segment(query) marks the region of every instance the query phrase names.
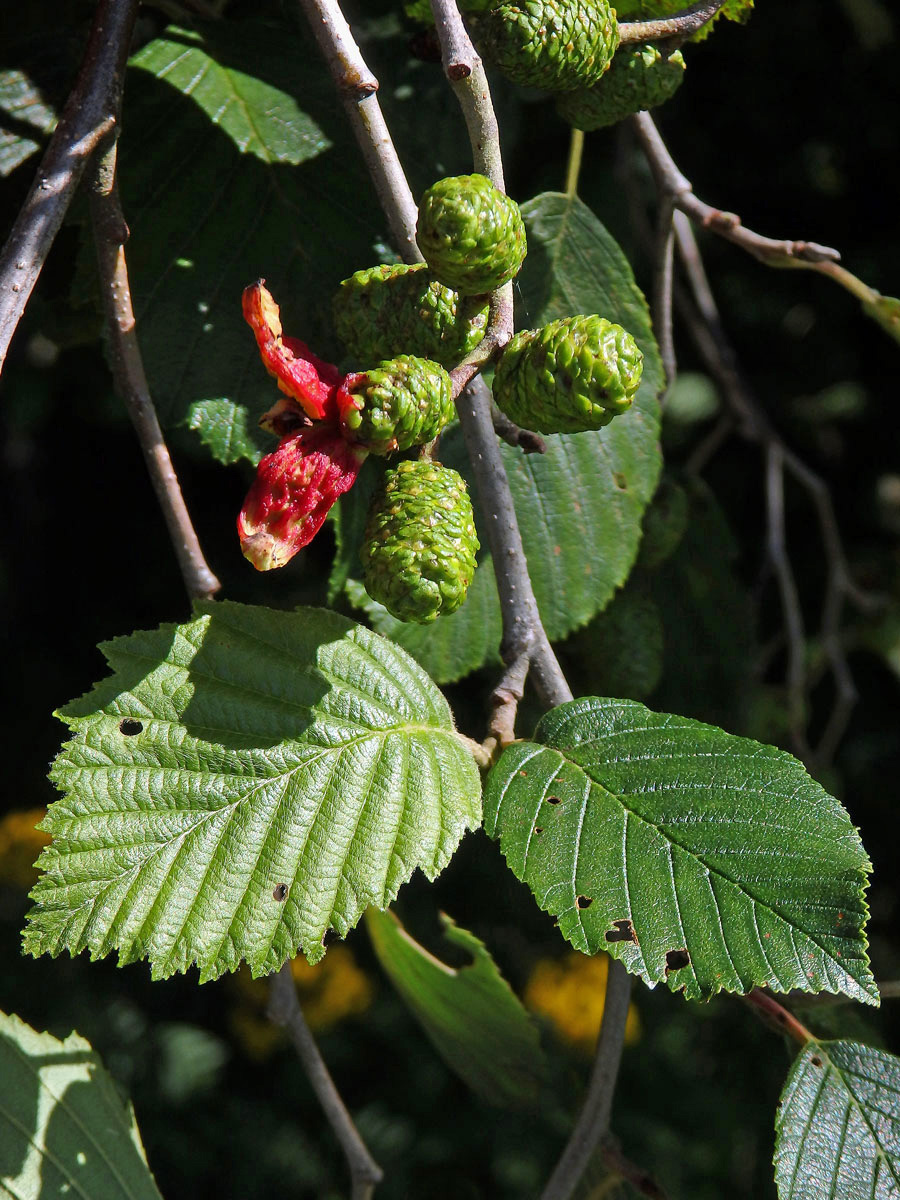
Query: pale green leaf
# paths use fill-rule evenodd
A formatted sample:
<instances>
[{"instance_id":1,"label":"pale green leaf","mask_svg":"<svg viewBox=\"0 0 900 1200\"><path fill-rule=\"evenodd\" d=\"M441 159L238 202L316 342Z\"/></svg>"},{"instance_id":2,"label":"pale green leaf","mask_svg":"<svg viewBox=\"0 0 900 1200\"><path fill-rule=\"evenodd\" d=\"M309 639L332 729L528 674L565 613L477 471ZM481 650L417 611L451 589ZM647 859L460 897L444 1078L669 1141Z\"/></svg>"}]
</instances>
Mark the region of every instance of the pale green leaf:
<instances>
[{"instance_id":1,"label":"pale green leaf","mask_svg":"<svg viewBox=\"0 0 900 1200\"><path fill-rule=\"evenodd\" d=\"M33 892L24 948L34 954L87 949L95 959L117 949L120 963L147 957L157 978L198 965L204 981L247 961L257 976L277 969L301 947L311 963L322 957L328 928L344 936L369 904L385 907L418 866L431 879L446 865L464 831L480 821L480 778L470 753L456 732L446 701L413 660L384 639L334 613L313 609L282 612L231 603L203 605L196 620L115 640L102 647L115 674L61 713L76 734L56 760L51 776L66 795L50 806L43 828L53 836L38 863L43 873Z\"/></svg>"},{"instance_id":2,"label":"pale green leaf","mask_svg":"<svg viewBox=\"0 0 900 1200\"><path fill-rule=\"evenodd\" d=\"M775 1176L780 1200L896 1200L900 1195L900 1059L859 1043L844 1041L810 1041L794 1062L780 1099L776 1120Z\"/></svg>"},{"instance_id":3,"label":"pale green leaf","mask_svg":"<svg viewBox=\"0 0 900 1200\"><path fill-rule=\"evenodd\" d=\"M479 939L442 914L442 923L446 942L472 957L468 965L452 968L433 956L409 935L392 912L382 914L370 908L365 920L378 960L444 1060L475 1092L490 1102L507 1108L534 1105L546 1068L536 1026L503 977L486 947Z\"/></svg>"},{"instance_id":4,"label":"pale green leaf","mask_svg":"<svg viewBox=\"0 0 900 1200\"><path fill-rule=\"evenodd\" d=\"M706 998L722 990L744 993L754 987L840 992L876 1005L879 997L868 966L863 928L867 913L863 892L870 864L846 812L789 754L684 717L655 713L636 702L588 697L559 706L540 721L532 740L508 746L488 778L485 793L485 828L498 838L512 871L530 886L540 907L556 916L562 934L583 953L607 950L650 985L663 981L689 998Z\"/></svg>"},{"instance_id":5,"label":"pale green leaf","mask_svg":"<svg viewBox=\"0 0 900 1200\"><path fill-rule=\"evenodd\" d=\"M87 1041L74 1033L61 1042L48 1033L38 1033L18 1018L0 1013L0 1196L14 1200L31 1200L68 1195L83 1200L161 1200L149 1169L132 1112L124 1106L109 1075Z\"/></svg>"},{"instance_id":6,"label":"pale green leaf","mask_svg":"<svg viewBox=\"0 0 900 1200\"><path fill-rule=\"evenodd\" d=\"M628 575L638 550L643 512L655 490L660 468L658 395L663 385L663 373L645 299L635 283L628 261L613 238L582 201L548 192L521 206L527 227L529 251L520 279L521 323L536 327L561 316L596 312L627 327L645 354L643 381L633 408L600 431L547 437L547 453L526 455L516 448L501 446L541 617L552 641L563 638L602 610ZM490 555L484 555L464 607L424 629L398 622L366 600L362 602L374 626L410 651L438 682L449 682L498 657L501 625L496 586L485 577L491 569ZM481 544L486 547L485 525L458 429L441 438L440 460L460 471L471 483Z\"/></svg>"},{"instance_id":7,"label":"pale green leaf","mask_svg":"<svg viewBox=\"0 0 900 1200\"><path fill-rule=\"evenodd\" d=\"M287 26L255 21L197 23L196 30L168 29L133 56L126 86L120 173L124 211L130 227L129 267L141 344L160 418L165 425L189 424L220 461L255 460L274 445L257 431L257 421L277 395L241 313L242 288L263 276L282 309L285 332L308 343L323 357L333 350L327 299L343 277L378 260L372 245L385 228L328 72L310 43Z\"/></svg>"}]
</instances>

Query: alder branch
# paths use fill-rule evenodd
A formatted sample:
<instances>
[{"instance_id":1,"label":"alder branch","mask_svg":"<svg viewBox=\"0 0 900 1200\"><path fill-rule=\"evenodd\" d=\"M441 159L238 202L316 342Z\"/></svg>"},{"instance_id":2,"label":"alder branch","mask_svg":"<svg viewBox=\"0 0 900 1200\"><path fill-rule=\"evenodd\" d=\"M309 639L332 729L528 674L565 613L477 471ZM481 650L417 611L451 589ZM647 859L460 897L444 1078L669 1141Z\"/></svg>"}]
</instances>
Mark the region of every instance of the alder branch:
<instances>
[{"instance_id":1,"label":"alder branch","mask_svg":"<svg viewBox=\"0 0 900 1200\"><path fill-rule=\"evenodd\" d=\"M624 1042L624 1029L630 1001L631 978L619 960L610 959L606 987L602 1025L587 1095L575 1126L565 1149L539 1200L569 1200L583 1175L597 1147L601 1145L608 1134L611 1108Z\"/></svg>"},{"instance_id":2,"label":"alder branch","mask_svg":"<svg viewBox=\"0 0 900 1200\"><path fill-rule=\"evenodd\" d=\"M673 223L675 210L672 197L660 195L658 208L654 268L653 299L653 321L664 369L667 388L674 382L677 372L677 363L674 342L672 308L674 253L675 238Z\"/></svg>"},{"instance_id":3,"label":"alder branch","mask_svg":"<svg viewBox=\"0 0 900 1200\"><path fill-rule=\"evenodd\" d=\"M119 93L139 0L99 0L81 65L58 123L40 163L37 174L0 255L0 368L2 372L10 343L93 151L115 125Z\"/></svg>"},{"instance_id":4,"label":"alder branch","mask_svg":"<svg viewBox=\"0 0 900 1200\"><path fill-rule=\"evenodd\" d=\"M689 221L683 214L676 214L675 228L679 254L693 295L694 305L682 291L676 291L679 310L700 353L736 419L736 429L741 436L760 445L768 455L770 447L777 447L780 471L789 473L812 499L824 552L826 580L818 633L834 682L836 696L824 731L814 749L807 746L805 736L801 741L807 764L815 768L830 763L858 697L841 637L841 622L845 601L868 613L880 607L881 598L862 591L852 579L829 490L823 479L792 452L773 428L742 376L737 359L724 328ZM795 714L805 707L808 679L805 661L805 647L798 644L800 634L795 586L784 576L779 579L789 645L789 709ZM770 510L777 517L779 507Z\"/></svg>"},{"instance_id":5,"label":"alder branch","mask_svg":"<svg viewBox=\"0 0 900 1200\"><path fill-rule=\"evenodd\" d=\"M771 1028L792 1038L802 1046L815 1039L809 1029L782 1005L769 993L760 989L754 989L743 997L744 1002Z\"/></svg>"},{"instance_id":6,"label":"alder branch","mask_svg":"<svg viewBox=\"0 0 900 1200\"><path fill-rule=\"evenodd\" d=\"M530 430L521 428L517 425L491 401L491 412L494 431L501 440L514 447L520 447L525 454L546 452L546 443L540 435Z\"/></svg>"},{"instance_id":7,"label":"alder branch","mask_svg":"<svg viewBox=\"0 0 900 1200\"><path fill-rule=\"evenodd\" d=\"M650 167L660 196L669 196L675 207L686 214L693 222L731 241L769 266L805 268L818 271L842 282L831 268L841 257L837 250L809 241L775 240L756 233L746 228L737 214L722 211L705 203L694 194L692 185L678 168L649 113L641 112L630 118Z\"/></svg>"},{"instance_id":8,"label":"alder branch","mask_svg":"<svg viewBox=\"0 0 900 1200\"><path fill-rule=\"evenodd\" d=\"M287 1031L321 1107L342 1148L351 1174L352 1186L352 1200L370 1200L383 1176L383 1172L371 1155L344 1104L305 1019L298 999L289 961L279 971L270 975L270 998L267 1012L270 1019Z\"/></svg>"},{"instance_id":9,"label":"alder branch","mask_svg":"<svg viewBox=\"0 0 900 1200\"><path fill-rule=\"evenodd\" d=\"M663 40L675 37L685 39L697 32L714 17L724 4L725 0L702 0L688 8L663 19L644 21L618 22L619 44L639 43Z\"/></svg>"},{"instance_id":10,"label":"alder branch","mask_svg":"<svg viewBox=\"0 0 900 1200\"><path fill-rule=\"evenodd\" d=\"M98 261L101 294L105 314L110 363L116 391L125 403L137 434L155 493L164 517L187 592L191 600L210 598L221 589L220 583L206 562L181 491L150 393L135 329L135 322L124 246L129 236L119 197L117 175L117 130L113 130L107 146L98 151L93 173L90 201L92 229Z\"/></svg>"}]
</instances>

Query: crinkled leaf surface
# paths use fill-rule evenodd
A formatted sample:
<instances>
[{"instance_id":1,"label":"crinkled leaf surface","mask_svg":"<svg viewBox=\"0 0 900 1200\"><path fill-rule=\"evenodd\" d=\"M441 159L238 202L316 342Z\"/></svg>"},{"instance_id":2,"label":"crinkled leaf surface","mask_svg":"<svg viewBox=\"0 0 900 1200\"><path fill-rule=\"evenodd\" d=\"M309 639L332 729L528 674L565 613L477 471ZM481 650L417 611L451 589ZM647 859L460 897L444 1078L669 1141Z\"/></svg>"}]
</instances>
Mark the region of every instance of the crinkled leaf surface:
<instances>
[{"instance_id":1,"label":"crinkled leaf surface","mask_svg":"<svg viewBox=\"0 0 900 1200\"><path fill-rule=\"evenodd\" d=\"M633 334L645 355L643 380L633 408L600 431L545 438L548 453L527 455L504 444L501 448L516 507L531 576L545 628L552 640L562 639L602 610L628 575L637 553L643 512L655 490L660 469L658 396L663 384L663 373L645 299L636 285L629 264L615 240L582 201L547 192L522 206L530 248L519 282L522 305L519 324L536 327L563 316L596 312L623 325ZM489 576L490 556L484 556L463 608L425 628L405 625L370 603L364 605L375 627L409 650L439 682L449 682L497 657L501 628L496 588ZM486 547L486 518L480 511L458 429L441 438L440 460L460 471L471 483L481 544Z\"/></svg>"},{"instance_id":2,"label":"crinkled leaf surface","mask_svg":"<svg viewBox=\"0 0 900 1200\"><path fill-rule=\"evenodd\" d=\"M328 304L323 302L346 275L377 260L372 244L384 227L331 80L312 44L289 27L252 20L197 24L196 30L168 29L133 56L127 84L124 120L129 132L119 155L123 205L131 230L129 265L141 344L160 416L165 425L190 424L220 461L255 460L272 445L256 429L257 420L276 397L275 386L260 363L254 339L241 317L241 292L254 279L262 276L281 305L285 330L326 354L330 349Z\"/></svg>"},{"instance_id":3,"label":"crinkled leaf surface","mask_svg":"<svg viewBox=\"0 0 900 1200\"><path fill-rule=\"evenodd\" d=\"M378 960L446 1063L477 1093L490 1102L507 1108L534 1105L546 1067L535 1023L503 977L486 947L478 938L442 915L445 940L472 957L471 963L454 969L436 958L410 936L392 912L382 914L370 908L366 915L366 923Z\"/></svg>"},{"instance_id":4,"label":"crinkled leaf surface","mask_svg":"<svg viewBox=\"0 0 900 1200\"><path fill-rule=\"evenodd\" d=\"M88 1042L73 1032L63 1042L46 1033L39 1033L16 1017L0 1014L0 1196L14 1200L36 1200L40 1197L69 1195L84 1200L161 1200L146 1161L132 1112L123 1105L114 1084Z\"/></svg>"},{"instance_id":5,"label":"crinkled leaf surface","mask_svg":"<svg viewBox=\"0 0 900 1200\"><path fill-rule=\"evenodd\" d=\"M120 963L147 957L157 978L198 964L203 981L248 961L255 975L275 970L300 947L312 963L324 955L322 938L330 927L343 937L369 904L385 907L418 866L432 879L446 864L464 832L480 821L480 778L473 759L456 733L446 701L414 661L383 638L333 613L316 609L282 612L230 603L201 606L197 620L117 639L103 647L114 674L60 713L75 733L54 764L52 778L66 795L51 805L43 826L53 837L38 862L43 873L33 892L24 947L33 953L89 950L95 959L117 949Z\"/></svg>"},{"instance_id":6,"label":"crinkled leaf surface","mask_svg":"<svg viewBox=\"0 0 900 1200\"><path fill-rule=\"evenodd\" d=\"M878 994L868 966L863 928L867 912L863 892L870 864L846 812L789 754L686 718L652 712L637 702L588 697L559 706L539 722L533 740L508 746L488 778L485 793L485 828L498 838L512 871L530 886L541 908L557 916L560 930L576 948L590 954L605 948L650 985L663 981L689 998L706 998L722 990L743 993L762 984L777 990L834 991L877 1005Z\"/></svg>"},{"instance_id":7,"label":"crinkled leaf surface","mask_svg":"<svg viewBox=\"0 0 900 1200\"><path fill-rule=\"evenodd\" d=\"M792 1066L779 1103L776 1124L775 1177L780 1200L896 1200L900 1195L900 1059L854 1041L809 1042Z\"/></svg>"}]
</instances>

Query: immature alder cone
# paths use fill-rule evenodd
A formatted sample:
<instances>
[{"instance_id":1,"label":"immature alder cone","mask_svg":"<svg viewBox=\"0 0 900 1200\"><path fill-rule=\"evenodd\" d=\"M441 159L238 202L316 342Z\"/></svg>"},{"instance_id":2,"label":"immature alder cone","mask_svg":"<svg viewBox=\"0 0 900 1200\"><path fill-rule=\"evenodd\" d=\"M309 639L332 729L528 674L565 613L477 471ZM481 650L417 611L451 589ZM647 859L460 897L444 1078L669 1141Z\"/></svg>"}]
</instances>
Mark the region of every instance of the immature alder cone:
<instances>
[{"instance_id":1,"label":"immature alder cone","mask_svg":"<svg viewBox=\"0 0 900 1200\"><path fill-rule=\"evenodd\" d=\"M674 94L684 79L685 63L680 50L666 56L650 43L633 48L625 47L617 53L607 74L593 87L565 93L558 97L557 108L561 117L578 129L589 131L615 124L632 114L662 104Z\"/></svg>"},{"instance_id":2,"label":"immature alder cone","mask_svg":"<svg viewBox=\"0 0 900 1200\"><path fill-rule=\"evenodd\" d=\"M544 433L570 433L599 429L630 407L640 382L644 357L631 335L622 327L596 315L575 316L555 321L535 331L521 331L510 340L499 361L494 378L494 397L499 407L518 425Z\"/></svg>"},{"instance_id":3,"label":"immature alder cone","mask_svg":"<svg viewBox=\"0 0 900 1200\"><path fill-rule=\"evenodd\" d=\"M513 278L520 269L526 253L526 238L524 224L517 204L497 188L482 174L440 179L424 193L419 208L417 228L417 243L428 265L441 282L464 296L478 295L492 291Z\"/></svg>"},{"instance_id":4,"label":"immature alder cone","mask_svg":"<svg viewBox=\"0 0 900 1200\"><path fill-rule=\"evenodd\" d=\"M348 374L336 395L343 436L349 441L359 443L371 452L383 455L432 441L455 414L450 376L438 363L414 356L402 355L381 363L366 372Z\"/></svg>"},{"instance_id":5,"label":"immature alder cone","mask_svg":"<svg viewBox=\"0 0 900 1200\"><path fill-rule=\"evenodd\" d=\"M473 514L465 483L457 472L432 461L402 461L395 470L386 472L384 492L376 499L367 524L361 555L364 567L364 580L367 593L398 619L426 624L461 607L475 571L478 546Z\"/></svg>"},{"instance_id":6,"label":"immature alder cone","mask_svg":"<svg viewBox=\"0 0 900 1200\"><path fill-rule=\"evenodd\" d=\"M479 43L487 59L496 64L512 82L556 92L587 87L597 82L608 68L618 45L619 36L615 9L605 0L519 0L519 2L501 4L488 15Z\"/></svg>"},{"instance_id":7,"label":"immature alder cone","mask_svg":"<svg viewBox=\"0 0 900 1200\"><path fill-rule=\"evenodd\" d=\"M425 263L381 265L357 272L341 283L333 302L334 328L349 354L361 363L377 362L405 352L430 359L449 369L459 364L483 339L488 319L488 303L479 297L463 297L436 279Z\"/></svg>"}]
</instances>

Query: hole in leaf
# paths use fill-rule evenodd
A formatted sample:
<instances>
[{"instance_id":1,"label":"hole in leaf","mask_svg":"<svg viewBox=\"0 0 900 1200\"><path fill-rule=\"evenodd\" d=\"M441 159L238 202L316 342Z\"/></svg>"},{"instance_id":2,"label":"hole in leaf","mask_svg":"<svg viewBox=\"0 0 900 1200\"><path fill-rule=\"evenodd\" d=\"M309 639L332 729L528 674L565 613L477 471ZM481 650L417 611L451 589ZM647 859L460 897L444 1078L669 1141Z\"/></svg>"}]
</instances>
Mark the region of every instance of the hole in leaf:
<instances>
[{"instance_id":1,"label":"hole in leaf","mask_svg":"<svg viewBox=\"0 0 900 1200\"><path fill-rule=\"evenodd\" d=\"M818 1056L813 1056L810 1061L814 1066L818 1067L822 1067L822 1059Z\"/></svg>"},{"instance_id":2,"label":"hole in leaf","mask_svg":"<svg viewBox=\"0 0 900 1200\"><path fill-rule=\"evenodd\" d=\"M613 480L616 487L621 490L627 490L627 479L625 475L621 473L614 473Z\"/></svg>"},{"instance_id":3,"label":"hole in leaf","mask_svg":"<svg viewBox=\"0 0 900 1200\"><path fill-rule=\"evenodd\" d=\"M279 902L283 902L286 898L289 889L285 883L278 883L274 889L272 894L274 899Z\"/></svg>"},{"instance_id":4,"label":"hole in leaf","mask_svg":"<svg viewBox=\"0 0 900 1200\"><path fill-rule=\"evenodd\" d=\"M690 965L691 960L689 952L685 949L677 949L666 952L666 964L665 971L666 975Z\"/></svg>"},{"instance_id":5,"label":"hole in leaf","mask_svg":"<svg viewBox=\"0 0 900 1200\"><path fill-rule=\"evenodd\" d=\"M631 919L621 919L614 921L612 929L606 931L605 936L606 941L612 943L630 941L635 944L639 944L638 939Z\"/></svg>"},{"instance_id":6,"label":"hole in leaf","mask_svg":"<svg viewBox=\"0 0 900 1200\"><path fill-rule=\"evenodd\" d=\"M561 803L561 799L556 796L548 796L545 802L551 805L556 805Z\"/></svg>"},{"instance_id":7,"label":"hole in leaf","mask_svg":"<svg viewBox=\"0 0 900 1200\"><path fill-rule=\"evenodd\" d=\"M539 826L535 826L533 830L534 835L539 835L543 832L543 828Z\"/></svg>"},{"instance_id":8,"label":"hole in leaf","mask_svg":"<svg viewBox=\"0 0 900 1200\"><path fill-rule=\"evenodd\" d=\"M124 718L119 724L119 731L125 736L133 736L142 732L143 728L142 722L138 720L130 718Z\"/></svg>"},{"instance_id":9,"label":"hole in leaf","mask_svg":"<svg viewBox=\"0 0 900 1200\"><path fill-rule=\"evenodd\" d=\"M593 901L592 897L587 897L582 895L576 896L576 905L578 909L583 910L589 908Z\"/></svg>"}]
</instances>

